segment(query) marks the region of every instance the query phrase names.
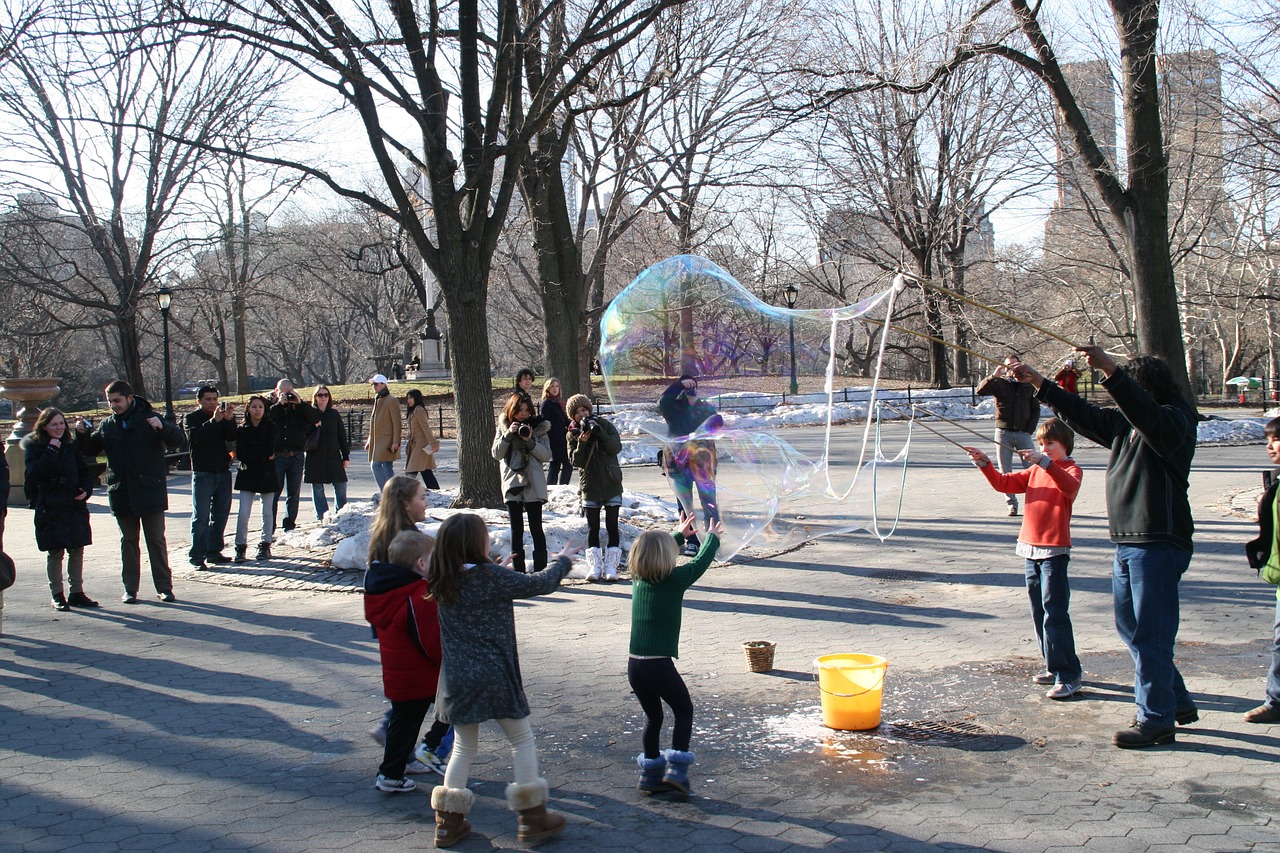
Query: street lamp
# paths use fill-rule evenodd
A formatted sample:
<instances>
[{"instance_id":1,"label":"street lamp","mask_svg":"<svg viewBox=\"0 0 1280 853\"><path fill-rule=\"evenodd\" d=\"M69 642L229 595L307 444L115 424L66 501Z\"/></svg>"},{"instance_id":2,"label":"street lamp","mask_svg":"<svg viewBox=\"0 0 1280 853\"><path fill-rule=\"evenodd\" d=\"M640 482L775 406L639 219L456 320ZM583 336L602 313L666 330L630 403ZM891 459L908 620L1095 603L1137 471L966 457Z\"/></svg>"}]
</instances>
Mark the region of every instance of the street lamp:
<instances>
[{"instance_id":1,"label":"street lamp","mask_svg":"<svg viewBox=\"0 0 1280 853\"><path fill-rule=\"evenodd\" d=\"M793 397L798 394L798 386L796 368L796 359L794 333L794 314L789 316L790 369L790 392ZM789 284L784 291L786 304L793 312L797 304L799 289L793 284Z\"/></svg>"},{"instance_id":2,"label":"street lamp","mask_svg":"<svg viewBox=\"0 0 1280 853\"><path fill-rule=\"evenodd\" d=\"M164 286L159 289L156 294L157 303L162 315L162 328L164 359L165 403L166 401L165 418L171 422L175 422L175 416L172 399L172 391L169 328L169 314L173 292L171 288Z\"/></svg>"}]
</instances>

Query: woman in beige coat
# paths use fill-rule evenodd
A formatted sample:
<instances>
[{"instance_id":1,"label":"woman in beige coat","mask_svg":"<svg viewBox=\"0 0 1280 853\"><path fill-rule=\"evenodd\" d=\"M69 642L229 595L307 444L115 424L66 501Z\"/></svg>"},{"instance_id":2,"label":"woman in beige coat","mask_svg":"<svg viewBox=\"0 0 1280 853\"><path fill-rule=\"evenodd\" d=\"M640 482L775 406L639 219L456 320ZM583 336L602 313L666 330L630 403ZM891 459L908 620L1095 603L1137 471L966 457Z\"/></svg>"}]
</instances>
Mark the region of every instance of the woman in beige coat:
<instances>
[{"instance_id":1,"label":"woman in beige coat","mask_svg":"<svg viewBox=\"0 0 1280 853\"><path fill-rule=\"evenodd\" d=\"M434 474L436 463L433 455L439 450L439 442L430 425L430 419L421 390L413 389L406 393L408 428L408 436L405 473L411 475L417 473L421 475L427 489L439 490L440 486Z\"/></svg>"}]
</instances>

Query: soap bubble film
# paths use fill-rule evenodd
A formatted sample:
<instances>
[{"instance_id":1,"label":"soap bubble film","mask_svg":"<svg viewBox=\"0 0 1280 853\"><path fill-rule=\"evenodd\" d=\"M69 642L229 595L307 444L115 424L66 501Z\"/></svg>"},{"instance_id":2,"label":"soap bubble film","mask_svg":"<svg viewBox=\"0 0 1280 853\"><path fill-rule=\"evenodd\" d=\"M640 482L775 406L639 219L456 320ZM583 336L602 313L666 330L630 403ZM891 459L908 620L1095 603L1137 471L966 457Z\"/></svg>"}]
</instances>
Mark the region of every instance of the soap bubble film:
<instances>
[{"instance_id":1,"label":"soap bubble film","mask_svg":"<svg viewBox=\"0 0 1280 853\"><path fill-rule=\"evenodd\" d=\"M713 261L683 254L647 268L610 303L601 320L600 367L613 410L628 413L627 422L660 442L668 482L683 511L697 513L700 529L717 516L726 527L719 558L728 560L750 545L752 551L779 552L820 536L863 529L885 538L897 520L910 431L896 432L897 448L881 435L875 404L880 362L898 288L890 286L850 306L794 310L764 303ZM775 387L777 395L789 389L792 335L798 376L823 379L823 392L787 399L794 405L825 407L827 424L821 435L755 425L742 403L759 399L761 383ZM858 405L862 416L853 422L833 423L838 365L858 355L871 367L870 387L852 395L841 388L839 403Z\"/></svg>"}]
</instances>

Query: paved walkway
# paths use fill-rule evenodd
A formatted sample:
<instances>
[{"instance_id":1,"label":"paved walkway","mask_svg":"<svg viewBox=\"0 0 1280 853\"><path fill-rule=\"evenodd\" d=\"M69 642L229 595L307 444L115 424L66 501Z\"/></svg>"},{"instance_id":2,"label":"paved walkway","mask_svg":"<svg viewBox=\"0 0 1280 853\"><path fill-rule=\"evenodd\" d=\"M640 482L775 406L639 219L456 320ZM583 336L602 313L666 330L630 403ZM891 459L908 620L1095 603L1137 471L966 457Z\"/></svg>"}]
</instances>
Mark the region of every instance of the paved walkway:
<instances>
[{"instance_id":1,"label":"paved walkway","mask_svg":"<svg viewBox=\"0 0 1280 853\"><path fill-rule=\"evenodd\" d=\"M1087 480L1076 513L1072 611L1089 690L1079 702L1049 703L1027 678L1038 667L1013 540L1017 527L981 477L942 443L920 440L914 450L900 530L884 545L863 534L825 539L768 561L715 566L687 598L680 667L696 700L694 798L684 803L638 797L634 787L641 715L625 683L628 587L575 585L518 607L521 653L544 773L571 826L549 849L565 851L1050 850L1280 850L1280 727L1248 726L1239 715L1261 698L1275 594L1243 563L1240 544L1251 536L1250 503L1266 458L1261 447L1200 449L1193 481L1198 553L1184 582L1179 662L1202 712L1172 747L1117 751L1108 738L1132 716L1132 666L1111 625L1100 449L1080 450ZM277 579L233 587L178 570L177 604L121 605L113 521L95 498L95 544L88 554L87 587L102 609L59 614L48 608L41 555L33 549L29 510L11 509L5 543L19 561L19 583L6 594L0 657L0 851L383 850L432 847L427 791L387 796L370 787L381 752L364 731L383 711L376 652L355 594L326 591L317 557L278 559ZM823 728L810 664L816 655L846 651L877 653L889 659L882 726L871 733L842 733ZM458 850L519 849L502 795L510 758L496 729L486 731L474 775L476 836ZM739 644L758 637L778 641L776 671L749 674ZM169 533L179 567L187 503L184 477L173 478ZM627 470L628 482L661 493L661 479L651 470ZM372 489L361 470L352 494Z\"/></svg>"}]
</instances>

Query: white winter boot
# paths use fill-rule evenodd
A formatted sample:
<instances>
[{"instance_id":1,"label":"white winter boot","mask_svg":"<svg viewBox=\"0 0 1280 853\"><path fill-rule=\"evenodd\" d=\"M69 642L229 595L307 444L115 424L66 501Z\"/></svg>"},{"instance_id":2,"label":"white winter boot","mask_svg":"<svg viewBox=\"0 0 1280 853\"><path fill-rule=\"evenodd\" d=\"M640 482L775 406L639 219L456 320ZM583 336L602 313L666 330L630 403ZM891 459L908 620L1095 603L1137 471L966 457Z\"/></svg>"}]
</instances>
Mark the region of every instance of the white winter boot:
<instances>
[{"instance_id":1,"label":"white winter boot","mask_svg":"<svg viewBox=\"0 0 1280 853\"><path fill-rule=\"evenodd\" d=\"M617 574L622 558L622 552L621 547L610 547L605 551L603 572L604 580L608 582L613 582L618 580Z\"/></svg>"},{"instance_id":2,"label":"white winter boot","mask_svg":"<svg viewBox=\"0 0 1280 853\"><path fill-rule=\"evenodd\" d=\"M604 555L602 551L599 547L590 547L586 549L585 554L588 570L587 580L594 583L601 581L604 561Z\"/></svg>"}]
</instances>

